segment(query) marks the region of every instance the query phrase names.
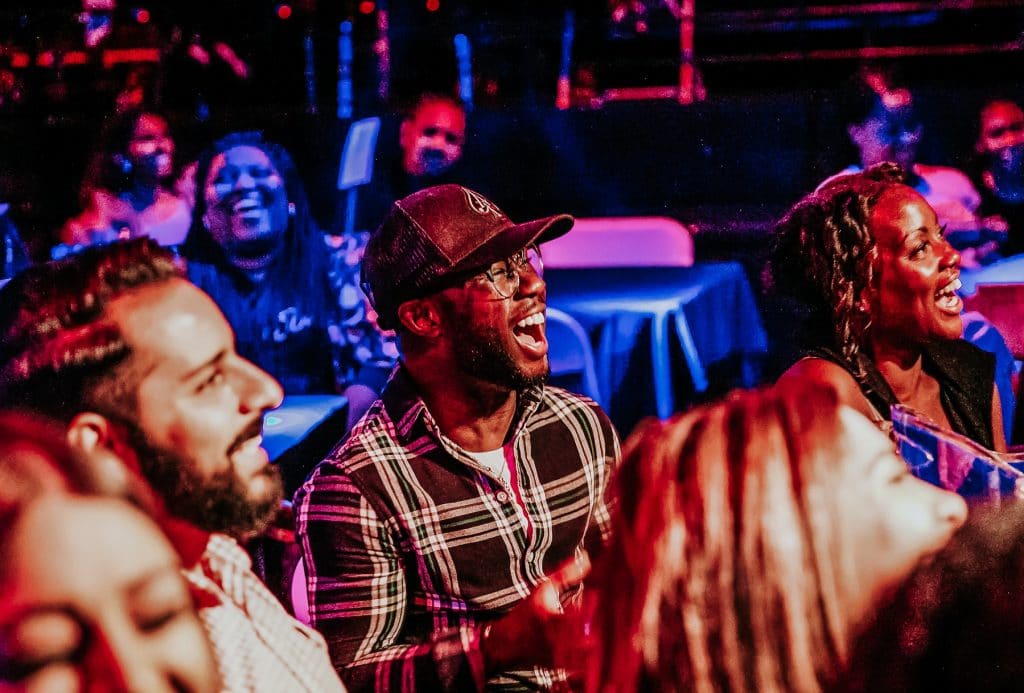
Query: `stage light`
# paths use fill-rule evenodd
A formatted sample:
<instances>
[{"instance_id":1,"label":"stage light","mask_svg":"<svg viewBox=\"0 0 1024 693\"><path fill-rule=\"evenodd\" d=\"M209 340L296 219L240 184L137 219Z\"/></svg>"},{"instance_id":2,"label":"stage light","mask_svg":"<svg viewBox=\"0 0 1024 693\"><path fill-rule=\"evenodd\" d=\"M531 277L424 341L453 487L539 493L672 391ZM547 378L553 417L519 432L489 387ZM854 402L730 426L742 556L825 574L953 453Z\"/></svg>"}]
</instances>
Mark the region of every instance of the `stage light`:
<instances>
[{"instance_id":1,"label":"stage light","mask_svg":"<svg viewBox=\"0 0 1024 693\"><path fill-rule=\"evenodd\" d=\"M360 2L358 8L360 13L365 14L370 14L374 11L376 7L374 2L370 0L364 0Z\"/></svg>"},{"instance_id":2,"label":"stage light","mask_svg":"<svg viewBox=\"0 0 1024 693\"><path fill-rule=\"evenodd\" d=\"M436 12L440 8L440 4L439 0L427 0L425 5L427 10L430 12Z\"/></svg>"},{"instance_id":3,"label":"stage light","mask_svg":"<svg viewBox=\"0 0 1024 693\"><path fill-rule=\"evenodd\" d=\"M276 13L279 19L284 20L289 19L292 15L292 7L286 3L282 3L276 6Z\"/></svg>"},{"instance_id":4,"label":"stage light","mask_svg":"<svg viewBox=\"0 0 1024 693\"><path fill-rule=\"evenodd\" d=\"M151 19L151 14L147 9L143 8L136 8L133 13L135 20L140 24L147 24Z\"/></svg>"}]
</instances>

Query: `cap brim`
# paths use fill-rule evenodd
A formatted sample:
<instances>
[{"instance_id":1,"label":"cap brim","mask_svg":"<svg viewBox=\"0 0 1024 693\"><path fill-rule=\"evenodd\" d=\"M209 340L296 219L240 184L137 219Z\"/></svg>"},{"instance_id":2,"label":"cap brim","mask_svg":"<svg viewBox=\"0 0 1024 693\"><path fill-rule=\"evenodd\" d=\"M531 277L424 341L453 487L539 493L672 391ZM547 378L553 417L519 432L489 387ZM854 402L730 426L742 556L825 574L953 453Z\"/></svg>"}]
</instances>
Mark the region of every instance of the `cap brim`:
<instances>
[{"instance_id":1,"label":"cap brim","mask_svg":"<svg viewBox=\"0 0 1024 693\"><path fill-rule=\"evenodd\" d=\"M497 260L503 259L517 252L526 246L535 243L539 244L560 237L569 231L576 221L571 215L561 214L512 225L496 235L461 261L447 275L485 266Z\"/></svg>"}]
</instances>

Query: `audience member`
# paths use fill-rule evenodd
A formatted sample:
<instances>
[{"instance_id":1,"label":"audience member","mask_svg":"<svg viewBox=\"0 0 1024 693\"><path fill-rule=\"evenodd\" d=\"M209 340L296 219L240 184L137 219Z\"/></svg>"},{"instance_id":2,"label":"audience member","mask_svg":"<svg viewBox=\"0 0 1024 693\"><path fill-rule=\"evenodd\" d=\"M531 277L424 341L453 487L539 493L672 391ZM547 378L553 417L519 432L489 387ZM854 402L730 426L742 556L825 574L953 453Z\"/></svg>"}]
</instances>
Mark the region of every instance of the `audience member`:
<instances>
[{"instance_id":1,"label":"audience member","mask_svg":"<svg viewBox=\"0 0 1024 693\"><path fill-rule=\"evenodd\" d=\"M188 277L217 301L237 335L239 353L264 368L280 381L287 394L331 393L358 385L350 399L364 402L363 411L376 396L394 362L385 356L385 347L367 348L367 341L377 344L385 340L365 318L362 299L356 287L333 286L328 248L309 211L304 188L291 157L282 147L265 141L259 133L233 133L218 141L200 157L196 171L197 195L194 221L182 253L189 259Z\"/></svg>"},{"instance_id":2,"label":"audience member","mask_svg":"<svg viewBox=\"0 0 1024 693\"><path fill-rule=\"evenodd\" d=\"M0 290L0 403L48 415L64 425L70 446L88 460L109 463L112 455L159 500L154 516L182 558L186 578L199 600L201 618L213 645L224 689L235 691L328 691L341 689L321 636L292 619L252 572L248 556L236 541L259 533L276 514L282 496L280 478L261 447L262 415L281 401L281 389L272 378L236 353L232 329L209 297L186 280L171 254L147 238L88 248L66 259L28 268Z\"/></svg>"},{"instance_id":3,"label":"audience member","mask_svg":"<svg viewBox=\"0 0 1024 693\"><path fill-rule=\"evenodd\" d=\"M299 490L295 501L297 532L305 560L311 621L325 635L334 662L352 690L405 690L478 689L489 686L548 690L565 676L548 667L561 604L577 595L589 566L586 552L604 540L608 519L603 497L607 479L618 458L618 439L606 416L594 402L544 384L549 371L544 317L546 293L538 244L566 233L574 220L565 214L514 225L490 200L461 186L428 187L397 202L366 248L362 274L382 326L398 331L403 359L380 399Z\"/></svg>"},{"instance_id":4,"label":"audience member","mask_svg":"<svg viewBox=\"0 0 1024 693\"><path fill-rule=\"evenodd\" d=\"M150 111L130 111L114 117L107 125L99 147L92 155L80 191L83 212L67 221L60 233L60 242L71 246L105 242L120 238L150 236L163 245L175 245L184 241L191 219L191 210L187 202L172 189L174 168L174 144L164 117Z\"/></svg>"},{"instance_id":5,"label":"audience member","mask_svg":"<svg viewBox=\"0 0 1024 693\"><path fill-rule=\"evenodd\" d=\"M782 379L808 379L833 385L844 402L880 425L889 419L891 404L905 404L942 427L961 433L990 449L1006 449L999 393L994 384L995 357L961 340L963 300L958 296L960 255L945 239L935 213L921 195L903 183L904 171L896 164L884 163L861 172L836 177L797 203L776 226L766 276L772 288L801 302L807 319L802 339L807 354L782 375Z\"/></svg>"},{"instance_id":6,"label":"audience member","mask_svg":"<svg viewBox=\"0 0 1024 693\"><path fill-rule=\"evenodd\" d=\"M394 158L378 160L379 169L360 200L359 227L373 229L386 215L393 202L421 189L436 185L455 183L467 184L462 156L466 133L466 113L461 102L449 95L433 92L428 92L419 96L404 114L399 131L399 151Z\"/></svg>"},{"instance_id":7,"label":"audience member","mask_svg":"<svg viewBox=\"0 0 1024 693\"><path fill-rule=\"evenodd\" d=\"M922 164L917 161L918 146L924 128L916 114L912 91L898 83L892 72L876 67L868 67L859 71L848 92L845 117L848 121L847 132L859 155L861 165L848 167L842 173L856 172L886 161L897 162L907 173L907 184L921 194L935 211L941 224L958 247L972 249L967 253L973 265L975 256L980 261L995 248L995 242L984 242L985 223L977 215L981 197L965 173L955 168Z\"/></svg>"},{"instance_id":8,"label":"audience member","mask_svg":"<svg viewBox=\"0 0 1024 693\"><path fill-rule=\"evenodd\" d=\"M978 212L988 217L997 217L1006 222L1008 235L1000 247L1000 253L1005 256L1024 253L1024 110L1013 101L999 99L988 102L980 111L978 139L975 146L979 167L976 177L976 183L981 194L981 205Z\"/></svg>"},{"instance_id":9,"label":"audience member","mask_svg":"<svg viewBox=\"0 0 1024 693\"><path fill-rule=\"evenodd\" d=\"M0 607L0 690L57 691L184 691L200 693L219 691L214 660L180 569L180 561L165 537L147 516L110 492L124 491L96 471L77 462L59 441L61 432L25 415L0 412L0 588L5 596Z\"/></svg>"},{"instance_id":10,"label":"audience member","mask_svg":"<svg viewBox=\"0 0 1024 693\"><path fill-rule=\"evenodd\" d=\"M936 560L920 567L887 607L879 610L877 619L858 641L843 691L919 693L945 691L997 693L1020 690L1024 672L1020 651L1024 636L1024 607L1019 596L1024 583L1024 509L1017 500L1010 506L972 509L970 521Z\"/></svg>"},{"instance_id":11,"label":"audience member","mask_svg":"<svg viewBox=\"0 0 1024 693\"><path fill-rule=\"evenodd\" d=\"M926 556L940 549L966 517L966 506L962 498L912 477L891 442L858 413L843 405L832 388L799 383L767 390L736 393L722 402L641 426L624 445L623 464L613 483L613 538L588 583L583 631L591 640L574 644L587 652L586 689L592 691L721 691L771 693L805 693L823 690L843 670L853 638L877 603Z\"/></svg>"}]
</instances>

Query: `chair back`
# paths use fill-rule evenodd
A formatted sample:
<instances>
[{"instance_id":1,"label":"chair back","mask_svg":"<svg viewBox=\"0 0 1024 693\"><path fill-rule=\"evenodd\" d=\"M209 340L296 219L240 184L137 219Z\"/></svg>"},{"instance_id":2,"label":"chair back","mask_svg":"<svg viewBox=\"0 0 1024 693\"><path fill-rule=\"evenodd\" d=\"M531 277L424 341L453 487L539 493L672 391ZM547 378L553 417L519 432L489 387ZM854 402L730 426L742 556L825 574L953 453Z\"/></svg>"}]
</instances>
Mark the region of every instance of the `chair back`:
<instances>
[{"instance_id":1,"label":"chair back","mask_svg":"<svg viewBox=\"0 0 1024 693\"><path fill-rule=\"evenodd\" d=\"M551 369L551 376L553 383L581 393L603 405L597 381L596 370L593 352L588 336L578 321L567 313L549 306L546 311L546 333L549 345L548 355Z\"/></svg>"},{"instance_id":2,"label":"chair back","mask_svg":"<svg viewBox=\"0 0 1024 693\"><path fill-rule=\"evenodd\" d=\"M694 263L694 245L690 230L677 220L668 217L652 216L629 217L579 218L570 232L559 238L544 244L542 249L545 265L552 268L567 268L689 266Z\"/></svg>"},{"instance_id":3,"label":"chair back","mask_svg":"<svg viewBox=\"0 0 1024 693\"><path fill-rule=\"evenodd\" d=\"M970 311L976 311L988 318L1004 338L1015 359L1024 359L1024 282L1020 283L1005 283L977 284L975 293L964 297L966 309Z\"/></svg>"},{"instance_id":4,"label":"chair back","mask_svg":"<svg viewBox=\"0 0 1024 693\"><path fill-rule=\"evenodd\" d=\"M297 620L306 625L310 625L311 619L310 619L305 567L303 558L300 556L293 570L289 586L290 597L292 608L292 612Z\"/></svg>"}]
</instances>

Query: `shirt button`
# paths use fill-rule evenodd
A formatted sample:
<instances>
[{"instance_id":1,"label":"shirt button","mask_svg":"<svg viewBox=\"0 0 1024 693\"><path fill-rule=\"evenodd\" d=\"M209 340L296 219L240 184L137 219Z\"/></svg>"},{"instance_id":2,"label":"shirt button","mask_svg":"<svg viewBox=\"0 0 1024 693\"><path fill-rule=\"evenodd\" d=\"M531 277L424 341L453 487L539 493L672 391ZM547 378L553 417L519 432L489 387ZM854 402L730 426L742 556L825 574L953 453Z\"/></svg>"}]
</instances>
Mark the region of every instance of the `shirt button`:
<instances>
[{"instance_id":1,"label":"shirt button","mask_svg":"<svg viewBox=\"0 0 1024 693\"><path fill-rule=\"evenodd\" d=\"M508 493L502 490L503 491L498 491L495 497L499 503L506 503L511 499Z\"/></svg>"}]
</instances>

